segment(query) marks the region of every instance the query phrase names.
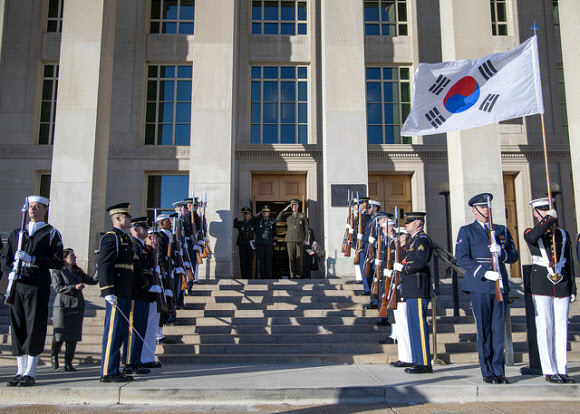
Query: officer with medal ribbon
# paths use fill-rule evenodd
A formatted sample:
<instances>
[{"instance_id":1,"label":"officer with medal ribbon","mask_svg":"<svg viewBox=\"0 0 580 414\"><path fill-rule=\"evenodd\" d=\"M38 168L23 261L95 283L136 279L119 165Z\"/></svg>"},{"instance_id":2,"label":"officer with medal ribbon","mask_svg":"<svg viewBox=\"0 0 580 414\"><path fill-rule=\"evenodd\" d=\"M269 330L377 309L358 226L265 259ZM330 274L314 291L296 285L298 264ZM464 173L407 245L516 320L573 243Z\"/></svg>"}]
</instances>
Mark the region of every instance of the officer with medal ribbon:
<instances>
[{"instance_id":1,"label":"officer with medal ribbon","mask_svg":"<svg viewBox=\"0 0 580 414\"><path fill-rule=\"evenodd\" d=\"M548 382L557 383L571 383L576 382L567 375L567 362L568 318L570 302L575 301L576 288L570 236L566 231L557 227L557 214L555 210L550 208L549 198L545 197L533 200L529 203L533 209L533 214L537 221L536 226L525 230L524 237L528 245L532 258L533 265L530 277L530 287L535 309L535 318L539 356L543 374ZM554 252L553 238L556 248Z\"/></svg>"},{"instance_id":2,"label":"officer with medal ribbon","mask_svg":"<svg viewBox=\"0 0 580 414\"><path fill-rule=\"evenodd\" d=\"M259 275L261 279L272 279L272 263L274 248L276 244L276 227L275 220L270 215L271 211L269 205L264 205L261 212L257 213L251 221L252 226L255 232L255 242L257 249L259 268Z\"/></svg>"},{"instance_id":3,"label":"officer with medal ribbon","mask_svg":"<svg viewBox=\"0 0 580 414\"><path fill-rule=\"evenodd\" d=\"M290 279L300 279L303 275L303 245L307 243L308 227L307 219L305 215L298 211L299 203L298 199L292 199L287 207L279 213L276 219L277 222L287 222L287 230L285 238L289 259ZM286 211L291 208L290 212Z\"/></svg>"},{"instance_id":4,"label":"officer with medal ribbon","mask_svg":"<svg viewBox=\"0 0 580 414\"><path fill-rule=\"evenodd\" d=\"M404 263L394 263L394 270L400 272L401 280L401 294L406 299L407 307L407 319L413 366L405 368L405 372L415 374L428 373L432 372L429 344L429 328L426 320L428 307L432 291L430 269L428 264L431 259L433 246L430 238L423 230L426 213L422 212L405 212L406 220L405 227L410 236L404 254Z\"/></svg>"},{"instance_id":5,"label":"officer with medal ribbon","mask_svg":"<svg viewBox=\"0 0 580 414\"><path fill-rule=\"evenodd\" d=\"M130 203L120 203L107 208L113 225L113 229L104 234L100 242L97 272L101 295L105 298L106 308L104 332L102 344L101 382L129 382L133 380L132 376L122 374L119 369L121 347L128 338L129 326L127 318L130 313L134 292L135 278L133 270L133 247L130 237L124 232L131 227Z\"/></svg>"},{"instance_id":6,"label":"officer with medal ribbon","mask_svg":"<svg viewBox=\"0 0 580 414\"><path fill-rule=\"evenodd\" d=\"M13 230L8 239L1 260L2 272L9 277L9 294L14 300L9 309L12 346L12 354L17 358L17 375L6 384L10 386L31 386L35 384L36 369L40 354L44 351L47 329L51 276L50 269L60 269L63 265L63 247L61 235L54 227L44 221L48 211L49 199L39 196L29 196L26 202L27 210L23 209L23 214L28 214L30 221L26 224L22 221L24 228ZM18 242L21 234L21 243Z\"/></svg>"},{"instance_id":7,"label":"officer with medal ribbon","mask_svg":"<svg viewBox=\"0 0 580 414\"><path fill-rule=\"evenodd\" d=\"M237 243L238 247L240 263L241 275L242 279L250 279L252 276L252 260L253 250L250 242L254 240L254 229L251 220L251 210L247 207L241 208L241 215L234 219L234 226L238 231Z\"/></svg>"},{"instance_id":8,"label":"officer with medal ribbon","mask_svg":"<svg viewBox=\"0 0 580 414\"><path fill-rule=\"evenodd\" d=\"M500 280L503 287L502 295L506 296L509 290L506 264L515 263L519 257L509 230L505 226L492 223L495 237L490 245L490 214L489 207L494 196L489 193L481 193L471 198L468 202L475 217L475 222L460 228L457 238L455 252L458 263L465 271L464 277L461 289L469 294L477 330L477 343L480 366L484 382L494 384L510 384L505 375L504 362L505 318L505 300L499 302L496 296L496 281ZM498 259L498 271L494 271L493 258L495 254Z\"/></svg>"}]
</instances>

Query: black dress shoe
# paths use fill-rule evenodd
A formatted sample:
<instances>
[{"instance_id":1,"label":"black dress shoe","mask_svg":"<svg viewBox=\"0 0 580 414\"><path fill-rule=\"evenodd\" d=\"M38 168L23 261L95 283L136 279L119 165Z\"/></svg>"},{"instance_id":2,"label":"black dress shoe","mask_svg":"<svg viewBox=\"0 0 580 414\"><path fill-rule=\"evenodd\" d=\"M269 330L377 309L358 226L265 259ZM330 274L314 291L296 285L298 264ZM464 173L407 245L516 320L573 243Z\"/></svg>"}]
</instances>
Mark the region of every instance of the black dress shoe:
<instances>
[{"instance_id":1,"label":"black dress shoe","mask_svg":"<svg viewBox=\"0 0 580 414\"><path fill-rule=\"evenodd\" d=\"M379 320L381 321L377 321L373 324L376 326L388 326L392 325L386 320Z\"/></svg>"},{"instance_id":2,"label":"black dress shoe","mask_svg":"<svg viewBox=\"0 0 580 414\"><path fill-rule=\"evenodd\" d=\"M552 375L545 375L546 381L553 383L557 383L561 384L566 382L565 381L559 374L556 374Z\"/></svg>"},{"instance_id":3,"label":"black dress shoe","mask_svg":"<svg viewBox=\"0 0 580 414\"><path fill-rule=\"evenodd\" d=\"M370 296L370 292L362 291L364 292L360 293L361 296Z\"/></svg>"},{"instance_id":4,"label":"black dress shoe","mask_svg":"<svg viewBox=\"0 0 580 414\"><path fill-rule=\"evenodd\" d=\"M406 368L414 366L412 365L414 364L409 362L395 361L397 362L392 362L391 361L390 366L397 368Z\"/></svg>"},{"instance_id":5,"label":"black dress shoe","mask_svg":"<svg viewBox=\"0 0 580 414\"><path fill-rule=\"evenodd\" d=\"M365 310L371 310L376 309L374 310L378 309L378 305L366 304L368 305L364 305L363 308Z\"/></svg>"},{"instance_id":6,"label":"black dress shoe","mask_svg":"<svg viewBox=\"0 0 580 414\"><path fill-rule=\"evenodd\" d=\"M576 381L572 378L567 375L562 374L558 374L564 381L566 383L576 383Z\"/></svg>"},{"instance_id":7,"label":"black dress shoe","mask_svg":"<svg viewBox=\"0 0 580 414\"><path fill-rule=\"evenodd\" d=\"M510 384L510 381L504 376L496 376L497 379L500 384Z\"/></svg>"},{"instance_id":8,"label":"black dress shoe","mask_svg":"<svg viewBox=\"0 0 580 414\"><path fill-rule=\"evenodd\" d=\"M166 337L164 337L157 340L158 345L159 344L174 344L177 342L173 340Z\"/></svg>"},{"instance_id":9,"label":"black dress shoe","mask_svg":"<svg viewBox=\"0 0 580 414\"><path fill-rule=\"evenodd\" d=\"M128 365L123 369L123 373L124 375L133 374L137 374L141 375L148 374L152 371L151 370L138 365Z\"/></svg>"},{"instance_id":10,"label":"black dress shoe","mask_svg":"<svg viewBox=\"0 0 580 414\"><path fill-rule=\"evenodd\" d=\"M484 377L483 376L483 380L485 383L492 384L499 384L499 382L498 378L493 375L490 376Z\"/></svg>"},{"instance_id":11,"label":"black dress shoe","mask_svg":"<svg viewBox=\"0 0 580 414\"><path fill-rule=\"evenodd\" d=\"M141 364L142 367L145 368L161 368L162 366L163 365L159 362L155 361L154 362L150 362Z\"/></svg>"},{"instance_id":12,"label":"black dress shoe","mask_svg":"<svg viewBox=\"0 0 580 414\"><path fill-rule=\"evenodd\" d=\"M18 385L22 376L20 375L16 375L16 376L9 381L8 381L6 385L9 386L13 387Z\"/></svg>"},{"instance_id":13,"label":"black dress shoe","mask_svg":"<svg viewBox=\"0 0 580 414\"><path fill-rule=\"evenodd\" d=\"M26 375L19 380L18 386L25 387L34 386L35 384L35 380L33 377Z\"/></svg>"},{"instance_id":14,"label":"black dress shoe","mask_svg":"<svg viewBox=\"0 0 580 414\"><path fill-rule=\"evenodd\" d=\"M100 382L108 383L111 382L115 382L119 383L124 382L129 382L133 381L133 377L131 376L124 375L120 374L117 374L113 375L101 376Z\"/></svg>"},{"instance_id":15,"label":"black dress shoe","mask_svg":"<svg viewBox=\"0 0 580 414\"><path fill-rule=\"evenodd\" d=\"M397 339L394 339L390 337L388 337L384 340L380 340L379 343L380 344L397 344Z\"/></svg>"},{"instance_id":16,"label":"black dress shoe","mask_svg":"<svg viewBox=\"0 0 580 414\"><path fill-rule=\"evenodd\" d=\"M405 369L405 372L408 373L417 374L432 373L433 371L431 367L423 365L416 365Z\"/></svg>"}]
</instances>

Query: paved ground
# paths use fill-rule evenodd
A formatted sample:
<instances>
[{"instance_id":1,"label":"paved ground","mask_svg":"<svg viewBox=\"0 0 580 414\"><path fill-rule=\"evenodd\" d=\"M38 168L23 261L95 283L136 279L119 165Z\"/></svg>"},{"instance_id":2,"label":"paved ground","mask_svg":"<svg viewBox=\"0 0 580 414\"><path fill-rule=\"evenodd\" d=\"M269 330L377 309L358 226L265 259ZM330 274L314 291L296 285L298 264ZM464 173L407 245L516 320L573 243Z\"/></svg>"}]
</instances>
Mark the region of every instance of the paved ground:
<instances>
[{"instance_id":1,"label":"paved ground","mask_svg":"<svg viewBox=\"0 0 580 414\"><path fill-rule=\"evenodd\" d=\"M514 412L524 404L532 414L543 404L552 411L565 412L580 412L580 362L569 366L569 373L579 384L550 385L541 377L523 376L519 374L520 366L508 367L506 375L513 381L510 385L483 384L478 365L450 365L436 368L435 374L419 375L405 374L402 370L382 365L326 365L322 366L270 365L231 366L225 365L174 365L155 370L152 374L138 377L131 384L102 384L98 380L98 367L81 367L74 373L53 370L46 366L38 367L37 386L28 388L0 386L0 406L4 406L4 412L22 412L22 405L47 405L53 407L27 408L26 413L77 412L108 411L137 413L171 409L172 414L190 411L238 412L343 413L398 412ZM6 381L14 375L15 368L0 366L0 381ZM79 405L68 409L58 406L67 404Z\"/></svg>"}]
</instances>

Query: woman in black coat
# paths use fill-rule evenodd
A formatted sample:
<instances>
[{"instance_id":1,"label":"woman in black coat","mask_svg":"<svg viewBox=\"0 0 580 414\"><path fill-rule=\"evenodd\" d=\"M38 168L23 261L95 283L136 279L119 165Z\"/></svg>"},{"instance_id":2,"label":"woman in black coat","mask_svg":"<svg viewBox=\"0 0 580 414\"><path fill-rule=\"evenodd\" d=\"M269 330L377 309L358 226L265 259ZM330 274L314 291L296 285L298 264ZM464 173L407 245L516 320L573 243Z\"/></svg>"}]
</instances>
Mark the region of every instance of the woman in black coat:
<instances>
[{"instance_id":1,"label":"woman in black coat","mask_svg":"<svg viewBox=\"0 0 580 414\"><path fill-rule=\"evenodd\" d=\"M82 340L82 327L84 314L85 302L82 292L86 285L96 285L97 281L88 275L76 265L76 257L72 249L66 248L63 254L65 266L58 270L52 270L52 285L57 294L53 306L53 337L51 358L53 369L59 369L58 355L62 348L63 342L66 342L64 371L77 371L72 365L77 343Z\"/></svg>"}]
</instances>

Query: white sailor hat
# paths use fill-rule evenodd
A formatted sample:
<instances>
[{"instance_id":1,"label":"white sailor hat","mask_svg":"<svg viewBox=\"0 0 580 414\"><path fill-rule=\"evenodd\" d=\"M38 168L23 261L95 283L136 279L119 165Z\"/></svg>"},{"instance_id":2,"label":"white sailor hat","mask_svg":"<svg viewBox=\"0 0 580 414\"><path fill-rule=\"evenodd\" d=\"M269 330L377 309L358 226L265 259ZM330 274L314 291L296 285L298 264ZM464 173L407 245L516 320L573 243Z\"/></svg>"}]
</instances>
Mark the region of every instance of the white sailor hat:
<instances>
[{"instance_id":1,"label":"white sailor hat","mask_svg":"<svg viewBox=\"0 0 580 414\"><path fill-rule=\"evenodd\" d=\"M48 207L49 205L49 199L45 197L33 195L34 196L28 196L27 199L28 203L35 202L41 203Z\"/></svg>"},{"instance_id":2,"label":"white sailor hat","mask_svg":"<svg viewBox=\"0 0 580 414\"><path fill-rule=\"evenodd\" d=\"M387 221L387 225L390 226L394 226L396 224L396 220L392 219L390 219Z\"/></svg>"},{"instance_id":3,"label":"white sailor hat","mask_svg":"<svg viewBox=\"0 0 580 414\"><path fill-rule=\"evenodd\" d=\"M158 214L156 221L159 222L163 220L171 218L170 217L170 216L166 214L160 214L159 216Z\"/></svg>"},{"instance_id":4,"label":"white sailor hat","mask_svg":"<svg viewBox=\"0 0 580 414\"><path fill-rule=\"evenodd\" d=\"M396 231L397 233L402 234L408 234L408 232L405 227L399 227Z\"/></svg>"},{"instance_id":5,"label":"white sailor hat","mask_svg":"<svg viewBox=\"0 0 580 414\"><path fill-rule=\"evenodd\" d=\"M529 204L533 207L531 208L542 210L548 210L550 207L550 205L548 197L543 197L541 198L535 199L529 202ZM552 204L555 202L554 198L552 198Z\"/></svg>"},{"instance_id":6,"label":"white sailor hat","mask_svg":"<svg viewBox=\"0 0 580 414\"><path fill-rule=\"evenodd\" d=\"M376 206L382 208L383 206L383 204L378 201L374 200L370 200L368 201L368 205L369 207Z\"/></svg>"}]
</instances>

